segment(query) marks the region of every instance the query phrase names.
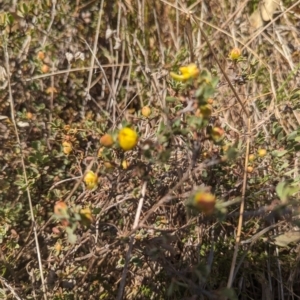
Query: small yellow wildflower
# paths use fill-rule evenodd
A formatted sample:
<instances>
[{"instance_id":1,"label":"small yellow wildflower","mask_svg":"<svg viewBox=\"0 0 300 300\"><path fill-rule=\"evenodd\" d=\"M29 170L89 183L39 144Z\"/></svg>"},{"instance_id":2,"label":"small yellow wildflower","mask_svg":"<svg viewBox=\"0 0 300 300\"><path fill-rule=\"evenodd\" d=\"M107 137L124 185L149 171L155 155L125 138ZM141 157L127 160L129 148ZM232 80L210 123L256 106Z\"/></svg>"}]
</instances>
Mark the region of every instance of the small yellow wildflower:
<instances>
[{"instance_id":1,"label":"small yellow wildflower","mask_svg":"<svg viewBox=\"0 0 300 300\"><path fill-rule=\"evenodd\" d=\"M106 133L106 134L103 135L100 139L100 144L106 147L111 147L113 144L114 143L113 138L111 135Z\"/></svg>"},{"instance_id":2,"label":"small yellow wildflower","mask_svg":"<svg viewBox=\"0 0 300 300\"><path fill-rule=\"evenodd\" d=\"M92 170L88 171L84 177L83 181L85 182L87 189L91 189L90 190L94 189L97 185L98 180L98 176L92 171L90 171Z\"/></svg>"},{"instance_id":3,"label":"small yellow wildflower","mask_svg":"<svg viewBox=\"0 0 300 300\"><path fill-rule=\"evenodd\" d=\"M58 92L56 88L54 87L49 87L46 89L46 93L48 94L52 94L53 92L53 94Z\"/></svg>"},{"instance_id":4,"label":"small yellow wildflower","mask_svg":"<svg viewBox=\"0 0 300 300\"><path fill-rule=\"evenodd\" d=\"M65 141L62 143L63 149L64 154L69 155L71 153L72 149L72 144L70 142L66 141Z\"/></svg>"},{"instance_id":5,"label":"small yellow wildflower","mask_svg":"<svg viewBox=\"0 0 300 300\"><path fill-rule=\"evenodd\" d=\"M214 212L216 201L216 197L212 194L208 192L200 191L194 195L193 203L195 207L204 213L208 215L212 214Z\"/></svg>"},{"instance_id":6,"label":"small yellow wildflower","mask_svg":"<svg viewBox=\"0 0 300 300\"><path fill-rule=\"evenodd\" d=\"M58 242L56 242L56 244L54 246L55 254L56 256L59 255L62 249L62 245Z\"/></svg>"},{"instance_id":7,"label":"small yellow wildflower","mask_svg":"<svg viewBox=\"0 0 300 300\"><path fill-rule=\"evenodd\" d=\"M42 61L43 60L45 59L45 52L41 51L40 50L37 54L37 58Z\"/></svg>"},{"instance_id":8,"label":"small yellow wildflower","mask_svg":"<svg viewBox=\"0 0 300 300\"><path fill-rule=\"evenodd\" d=\"M256 157L255 156L254 154L250 154L248 157L249 162L250 162L254 161Z\"/></svg>"},{"instance_id":9,"label":"small yellow wildflower","mask_svg":"<svg viewBox=\"0 0 300 300\"><path fill-rule=\"evenodd\" d=\"M66 203L63 201L57 201L54 206L54 214L58 216L66 216L67 214L68 207Z\"/></svg>"},{"instance_id":10,"label":"small yellow wildflower","mask_svg":"<svg viewBox=\"0 0 300 300\"><path fill-rule=\"evenodd\" d=\"M259 157L263 157L267 155L267 150L265 149L260 148L260 150L259 148L257 152Z\"/></svg>"},{"instance_id":11,"label":"small yellow wildflower","mask_svg":"<svg viewBox=\"0 0 300 300\"><path fill-rule=\"evenodd\" d=\"M241 56L241 50L238 48L233 48L230 53L229 56L230 59L234 60L238 60Z\"/></svg>"},{"instance_id":12,"label":"small yellow wildflower","mask_svg":"<svg viewBox=\"0 0 300 300\"><path fill-rule=\"evenodd\" d=\"M223 140L224 134L225 133L223 129L219 127L213 127L211 130L210 134L212 139L213 139L214 142L218 143Z\"/></svg>"},{"instance_id":13,"label":"small yellow wildflower","mask_svg":"<svg viewBox=\"0 0 300 300\"><path fill-rule=\"evenodd\" d=\"M185 81L198 76L200 72L196 64L193 63L189 64L190 65L180 67L179 69L181 73L182 74L177 74L173 72L170 72L170 76L175 80L180 81Z\"/></svg>"},{"instance_id":14,"label":"small yellow wildflower","mask_svg":"<svg viewBox=\"0 0 300 300\"><path fill-rule=\"evenodd\" d=\"M212 112L212 106L208 104L204 105L203 105L199 107L200 112L200 116L204 118L209 118L211 116Z\"/></svg>"},{"instance_id":15,"label":"small yellow wildflower","mask_svg":"<svg viewBox=\"0 0 300 300\"><path fill-rule=\"evenodd\" d=\"M41 66L41 69L42 73L48 73L50 71L50 67L48 65L44 64Z\"/></svg>"},{"instance_id":16,"label":"small yellow wildflower","mask_svg":"<svg viewBox=\"0 0 300 300\"><path fill-rule=\"evenodd\" d=\"M129 165L128 161L127 160L123 160L122 163L123 170L124 169L128 169Z\"/></svg>"},{"instance_id":17,"label":"small yellow wildflower","mask_svg":"<svg viewBox=\"0 0 300 300\"><path fill-rule=\"evenodd\" d=\"M151 108L148 106L144 106L141 111L142 115L147 118L150 116L151 112Z\"/></svg>"},{"instance_id":18,"label":"small yellow wildflower","mask_svg":"<svg viewBox=\"0 0 300 300\"><path fill-rule=\"evenodd\" d=\"M247 168L247 172L250 173L252 173L254 169L252 166L248 166Z\"/></svg>"},{"instance_id":19,"label":"small yellow wildflower","mask_svg":"<svg viewBox=\"0 0 300 300\"><path fill-rule=\"evenodd\" d=\"M79 213L81 217L81 220L82 224L87 226L91 224L93 221L93 216L91 210L88 208L82 208Z\"/></svg>"},{"instance_id":20,"label":"small yellow wildflower","mask_svg":"<svg viewBox=\"0 0 300 300\"><path fill-rule=\"evenodd\" d=\"M126 127L122 129L121 129L118 135L118 139L120 147L125 151L127 151L133 149L136 145L138 141L138 134L133 129Z\"/></svg>"}]
</instances>

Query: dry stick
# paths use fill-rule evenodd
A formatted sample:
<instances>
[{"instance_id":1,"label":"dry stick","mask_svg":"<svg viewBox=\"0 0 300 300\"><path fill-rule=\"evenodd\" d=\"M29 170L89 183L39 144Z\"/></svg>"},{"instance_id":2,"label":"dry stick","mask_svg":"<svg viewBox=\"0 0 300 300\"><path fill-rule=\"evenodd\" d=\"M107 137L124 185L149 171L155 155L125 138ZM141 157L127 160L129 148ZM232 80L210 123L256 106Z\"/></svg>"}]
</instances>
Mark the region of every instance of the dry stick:
<instances>
[{"instance_id":1,"label":"dry stick","mask_svg":"<svg viewBox=\"0 0 300 300\"><path fill-rule=\"evenodd\" d=\"M243 178L242 195L242 199L240 207L240 212L237 231L235 247L231 265L230 272L227 284L227 288L231 288L234 276L235 267L237 258L238 250L240 243L241 234L243 221L243 217L245 204L245 198L247 183L247 170L249 153L250 145L250 119L248 116L247 126L247 130L248 130L247 134L246 149L245 157L244 174Z\"/></svg>"},{"instance_id":2,"label":"dry stick","mask_svg":"<svg viewBox=\"0 0 300 300\"><path fill-rule=\"evenodd\" d=\"M160 29L160 28L156 12L155 8L153 8L153 12L155 23L156 26L155 26L157 33L157 34L159 45L161 56L161 62L163 66L165 64L165 60L164 49L161 38Z\"/></svg>"},{"instance_id":3,"label":"dry stick","mask_svg":"<svg viewBox=\"0 0 300 300\"><path fill-rule=\"evenodd\" d=\"M120 68L118 72L115 66L112 69L112 75L113 73L112 80L112 87L114 95L113 93L112 97L112 119L114 125L116 122L116 105L117 107L116 97L120 80L121 75L123 67ZM122 7L120 3L118 3L119 8L118 9L118 13L117 30L116 35L118 39L120 36L120 26L122 10ZM118 49L116 49L116 53L115 62L119 63L119 53ZM123 45L122 48L122 53L123 53L125 47ZM124 58L124 56L122 54L122 61ZM116 79L115 77L116 75Z\"/></svg>"},{"instance_id":4,"label":"dry stick","mask_svg":"<svg viewBox=\"0 0 300 300\"><path fill-rule=\"evenodd\" d=\"M97 53L98 37L99 39L100 28L102 16L103 7L103 3L104 1L102 0L101 3L99 11L97 27L96 28L96 32L94 40L93 50L93 54L91 60L91 66L89 74L88 81L87 93L89 94L91 83L92 82L93 68L95 64L95 56Z\"/></svg>"},{"instance_id":5,"label":"dry stick","mask_svg":"<svg viewBox=\"0 0 300 300\"><path fill-rule=\"evenodd\" d=\"M54 19L56 15L56 8L57 0L52 0L52 6L51 15L51 19L48 25L46 32L48 34L44 35L42 42L42 46L43 48L45 44L47 39L48 35L49 34L54 21Z\"/></svg>"},{"instance_id":6,"label":"dry stick","mask_svg":"<svg viewBox=\"0 0 300 300\"><path fill-rule=\"evenodd\" d=\"M235 247L232 262L229 276L227 286L229 289L232 285L234 271L236 263L238 250L240 242L241 233L243 221L243 215L245 203L245 196L247 184L247 169L249 152L250 144L250 119L249 114L227 75L223 69L204 31L197 22L202 35L206 41L208 46L214 57L220 69L234 94L236 98L240 104L244 112L247 117L247 136L246 147L245 160L244 171L242 191L242 198L240 206L240 212Z\"/></svg>"},{"instance_id":7,"label":"dry stick","mask_svg":"<svg viewBox=\"0 0 300 300\"><path fill-rule=\"evenodd\" d=\"M124 63L125 59L125 49L126 51L125 45L124 47L122 47L121 61L122 60L119 65L120 65L120 67L117 75L116 88L115 95L117 95L120 91L124 85L123 84L124 80L128 77L126 75L122 75L123 71L125 65L128 65ZM116 64L115 66L117 66Z\"/></svg>"},{"instance_id":8,"label":"dry stick","mask_svg":"<svg viewBox=\"0 0 300 300\"><path fill-rule=\"evenodd\" d=\"M14 297L18 300L22 300L14 290L12 286L10 286L6 279L1 276L0 275L0 280L5 287L10 290Z\"/></svg>"},{"instance_id":9,"label":"dry stick","mask_svg":"<svg viewBox=\"0 0 300 300\"><path fill-rule=\"evenodd\" d=\"M99 11L97 27L96 28L96 32L94 40L93 50L93 54L91 58L91 67L89 73L87 90L86 91L87 99L90 100L90 91L92 79L93 72L93 68L95 64L95 56L97 53L97 48L99 35L101 22L102 17L103 5L104 1L102 0L101 3ZM82 118L84 118L84 111L85 103L83 103L82 114ZM85 102L85 99L84 100Z\"/></svg>"},{"instance_id":10,"label":"dry stick","mask_svg":"<svg viewBox=\"0 0 300 300\"><path fill-rule=\"evenodd\" d=\"M98 69L101 67L95 66L91 67L84 67L68 69L61 70L51 73L38 75L30 78L26 78L22 80L26 82L27 82L39 79L46 78L52 76L60 75L72 72L87 71L91 70L92 69ZM109 64L101 65L102 71L103 69L104 68L109 68L113 66L129 66L133 64L131 63L123 63L121 64ZM90 86L94 86L93 82ZM87 43L85 40L83 41L86 43Z\"/></svg>"},{"instance_id":11,"label":"dry stick","mask_svg":"<svg viewBox=\"0 0 300 300\"><path fill-rule=\"evenodd\" d=\"M113 101L115 101L114 97L114 93L111 86L105 73L103 67L100 63L96 56L96 55L90 47L87 41L83 38L81 38L87 46L91 52L98 65L98 67L101 71L108 87L112 98L113 98ZM116 64L111 64L109 65L105 65L108 66L116 66ZM89 68L91 70L96 67L93 66Z\"/></svg>"},{"instance_id":12,"label":"dry stick","mask_svg":"<svg viewBox=\"0 0 300 300\"><path fill-rule=\"evenodd\" d=\"M133 61L135 61L131 58L133 57L132 50L129 45L128 50L128 54L130 62L128 70L128 76L127 74L128 79L129 79L132 71ZM127 92L125 95L124 100L125 106L128 100L128 97L129 93ZM125 42L127 41L131 41L129 39L129 34L125 32ZM130 80L127 80L126 89L126 91L129 91L130 81ZM130 45L130 43L127 44ZM124 27L124 24L123 25Z\"/></svg>"},{"instance_id":13,"label":"dry stick","mask_svg":"<svg viewBox=\"0 0 300 300\"><path fill-rule=\"evenodd\" d=\"M78 176L76 177L69 178L62 180L61 180L55 183L50 187L49 192L55 188L59 185L63 183L79 179L81 179L82 176Z\"/></svg>"},{"instance_id":14,"label":"dry stick","mask_svg":"<svg viewBox=\"0 0 300 300\"><path fill-rule=\"evenodd\" d=\"M39 267L40 274L41 278L43 294L45 300L47 300L47 294L45 282L43 273L43 269L40 250L38 239L38 235L37 230L31 197L26 169L22 147L15 118L14 101L13 101L11 85L10 78L11 75L9 61L9 56L7 46L7 38L5 35L4 40L4 50L6 69L8 74L7 79L8 83L9 101L10 105L11 117L15 132L17 140L18 145L20 148L21 160L24 178L26 186L26 190L29 204L31 217L33 230L34 232L35 244L36 248Z\"/></svg>"},{"instance_id":15,"label":"dry stick","mask_svg":"<svg viewBox=\"0 0 300 300\"><path fill-rule=\"evenodd\" d=\"M50 108L49 117L48 130L49 138L51 135L51 128L52 118L53 120L52 112L54 111L53 107L54 99L54 76L51 76L51 85L50 102ZM54 67L54 62L52 62L52 68L51 73L53 73ZM47 142L49 150L51 150L51 146Z\"/></svg>"},{"instance_id":16,"label":"dry stick","mask_svg":"<svg viewBox=\"0 0 300 300\"><path fill-rule=\"evenodd\" d=\"M130 237L129 247L126 256L125 264L123 269L121 281L119 287L117 298L117 300L121 300L122 299L125 285L128 268L133 247L134 238L132 234ZM137 229L138 227L140 217L145 197L146 189L147 185L147 181L146 180L143 184L141 192L141 196L142 196L139 201L138 207L136 213L134 222L133 226L133 230Z\"/></svg>"},{"instance_id":17,"label":"dry stick","mask_svg":"<svg viewBox=\"0 0 300 300\"><path fill-rule=\"evenodd\" d=\"M176 11L176 38L177 36L176 45L176 49L179 49L180 40L179 37L180 36L179 33L179 11L177 8L175 9ZM179 6L178 4L178 0L176 0L176 7L178 7Z\"/></svg>"}]
</instances>

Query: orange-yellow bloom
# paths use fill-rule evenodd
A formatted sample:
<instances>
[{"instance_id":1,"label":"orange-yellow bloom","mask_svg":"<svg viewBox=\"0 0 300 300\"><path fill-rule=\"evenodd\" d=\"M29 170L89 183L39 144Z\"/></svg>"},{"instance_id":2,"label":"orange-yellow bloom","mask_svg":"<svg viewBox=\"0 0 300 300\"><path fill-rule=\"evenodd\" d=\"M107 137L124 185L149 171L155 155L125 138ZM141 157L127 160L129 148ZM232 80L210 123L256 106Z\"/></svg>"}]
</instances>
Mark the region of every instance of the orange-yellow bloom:
<instances>
[{"instance_id":1,"label":"orange-yellow bloom","mask_svg":"<svg viewBox=\"0 0 300 300\"><path fill-rule=\"evenodd\" d=\"M112 137L111 135L106 133L106 134L103 135L100 139L100 144L106 147L110 147L112 146L114 142Z\"/></svg>"},{"instance_id":2,"label":"orange-yellow bloom","mask_svg":"<svg viewBox=\"0 0 300 300\"><path fill-rule=\"evenodd\" d=\"M216 197L212 194L208 192L201 191L197 193L196 193L193 200L194 200L194 206L198 209L202 211L204 213L208 215L212 214L214 212L216 201Z\"/></svg>"},{"instance_id":3,"label":"orange-yellow bloom","mask_svg":"<svg viewBox=\"0 0 300 300\"><path fill-rule=\"evenodd\" d=\"M193 63L189 64L190 65L180 67L179 69L181 73L182 74L177 74L173 72L170 72L170 76L175 80L180 81L185 81L198 76L200 72L196 64Z\"/></svg>"},{"instance_id":4,"label":"orange-yellow bloom","mask_svg":"<svg viewBox=\"0 0 300 300\"><path fill-rule=\"evenodd\" d=\"M68 208L67 204L63 201L57 201L54 206L54 213L57 218L61 220L61 224L64 228L65 227L69 225L69 220L68 222L69 217Z\"/></svg>"},{"instance_id":5,"label":"orange-yellow bloom","mask_svg":"<svg viewBox=\"0 0 300 300\"><path fill-rule=\"evenodd\" d=\"M67 205L64 201L57 201L54 206L54 214L56 214L58 216L63 216L67 215L68 206Z\"/></svg>"},{"instance_id":6,"label":"orange-yellow bloom","mask_svg":"<svg viewBox=\"0 0 300 300\"><path fill-rule=\"evenodd\" d=\"M213 127L215 128L212 128L210 135L214 142L218 143L223 140L224 134L224 130L222 128L218 127Z\"/></svg>"}]
</instances>

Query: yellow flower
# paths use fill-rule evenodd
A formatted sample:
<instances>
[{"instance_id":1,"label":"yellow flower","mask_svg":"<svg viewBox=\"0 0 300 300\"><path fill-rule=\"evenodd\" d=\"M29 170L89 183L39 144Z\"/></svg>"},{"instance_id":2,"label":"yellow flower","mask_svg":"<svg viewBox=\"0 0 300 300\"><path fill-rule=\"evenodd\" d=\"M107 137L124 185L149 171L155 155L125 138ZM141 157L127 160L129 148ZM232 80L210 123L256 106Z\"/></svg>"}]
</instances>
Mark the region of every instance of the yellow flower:
<instances>
[{"instance_id":1,"label":"yellow flower","mask_svg":"<svg viewBox=\"0 0 300 300\"><path fill-rule=\"evenodd\" d=\"M266 156L267 152L267 150L265 149L259 148L261 149L258 149L257 153L258 151L258 156L261 157L262 157Z\"/></svg>"},{"instance_id":2,"label":"yellow flower","mask_svg":"<svg viewBox=\"0 0 300 300\"><path fill-rule=\"evenodd\" d=\"M91 210L88 208L82 208L79 213L80 215L82 224L87 226L91 224L93 220L93 216Z\"/></svg>"},{"instance_id":3,"label":"yellow flower","mask_svg":"<svg viewBox=\"0 0 300 300\"><path fill-rule=\"evenodd\" d=\"M123 160L122 163L123 170L124 169L128 169L129 165L128 161L127 160Z\"/></svg>"},{"instance_id":4,"label":"yellow flower","mask_svg":"<svg viewBox=\"0 0 300 300\"><path fill-rule=\"evenodd\" d=\"M170 76L174 79L178 81L185 81L191 79L189 78L194 78L198 76L200 71L196 65L196 64L193 63L189 64L190 65L180 67L179 69L181 73L182 74L177 74L173 72L170 72Z\"/></svg>"},{"instance_id":5,"label":"yellow flower","mask_svg":"<svg viewBox=\"0 0 300 300\"><path fill-rule=\"evenodd\" d=\"M127 151L133 149L136 145L138 141L138 135L133 129L126 127L119 131L118 138L119 144L121 148L125 151Z\"/></svg>"},{"instance_id":6,"label":"yellow flower","mask_svg":"<svg viewBox=\"0 0 300 300\"><path fill-rule=\"evenodd\" d=\"M216 197L212 194L208 192L202 191L200 191L194 195L193 203L195 207L204 213L208 215L212 214L214 212L216 201Z\"/></svg>"},{"instance_id":7,"label":"yellow flower","mask_svg":"<svg viewBox=\"0 0 300 300\"><path fill-rule=\"evenodd\" d=\"M62 143L63 149L64 154L69 155L71 153L72 149L72 144L70 142L66 141L65 141Z\"/></svg>"},{"instance_id":8,"label":"yellow flower","mask_svg":"<svg viewBox=\"0 0 300 300\"><path fill-rule=\"evenodd\" d=\"M114 143L113 138L111 135L106 133L106 134L103 135L100 139L100 144L106 147L111 147L113 144Z\"/></svg>"},{"instance_id":9,"label":"yellow flower","mask_svg":"<svg viewBox=\"0 0 300 300\"><path fill-rule=\"evenodd\" d=\"M54 206L54 214L58 216L67 216L68 207L66 203L63 201L57 201Z\"/></svg>"},{"instance_id":10,"label":"yellow flower","mask_svg":"<svg viewBox=\"0 0 300 300\"><path fill-rule=\"evenodd\" d=\"M142 115L147 118L150 116L151 112L151 108L148 106L144 106L141 111Z\"/></svg>"},{"instance_id":11,"label":"yellow flower","mask_svg":"<svg viewBox=\"0 0 300 300\"><path fill-rule=\"evenodd\" d=\"M223 129L219 127L213 127L211 130L210 135L214 142L218 143L223 140L224 136L224 132L225 133Z\"/></svg>"},{"instance_id":12,"label":"yellow flower","mask_svg":"<svg viewBox=\"0 0 300 300\"><path fill-rule=\"evenodd\" d=\"M230 53L229 56L230 59L234 60L238 60L241 56L241 50L238 48L233 48Z\"/></svg>"},{"instance_id":13,"label":"yellow flower","mask_svg":"<svg viewBox=\"0 0 300 300\"><path fill-rule=\"evenodd\" d=\"M90 170L91 171L88 171L84 177L83 181L85 182L87 189L90 189L91 190L95 188L96 186L97 188L98 177L94 172Z\"/></svg>"},{"instance_id":14,"label":"yellow flower","mask_svg":"<svg viewBox=\"0 0 300 300\"><path fill-rule=\"evenodd\" d=\"M212 106L208 104L204 105L203 105L199 107L200 112L200 116L204 118L209 118L211 116L212 112Z\"/></svg>"}]
</instances>

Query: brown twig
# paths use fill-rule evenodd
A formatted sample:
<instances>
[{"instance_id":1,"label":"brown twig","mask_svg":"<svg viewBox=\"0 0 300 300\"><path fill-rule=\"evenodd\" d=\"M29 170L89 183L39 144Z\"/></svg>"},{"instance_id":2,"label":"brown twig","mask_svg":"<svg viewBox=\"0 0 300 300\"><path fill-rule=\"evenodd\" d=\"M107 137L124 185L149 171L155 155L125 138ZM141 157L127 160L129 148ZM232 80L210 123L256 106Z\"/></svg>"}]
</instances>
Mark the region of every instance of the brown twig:
<instances>
[{"instance_id":1,"label":"brown twig","mask_svg":"<svg viewBox=\"0 0 300 300\"><path fill-rule=\"evenodd\" d=\"M13 124L16 137L18 146L19 146L23 173L24 179L26 185L26 189L28 201L29 205L32 224L36 249L41 281L42 285L43 295L44 299L47 300L47 290L44 277L43 270L41 255L38 238L37 224L36 224L32 201L31 197L30 186L28 179L26 168L24 155L22 149L21 142L16 122L15 117L14 100L13 100L11 84L10 79L11 74L10 69L9 56L7 46L7 36L4 36L3 41L4 39L4 52L6 69L8 74L7 78L8 84L9 101L10 105L11 119Z\"/></svg>"},{"instance_id":2,"label":"brown twig","mask_svg":"<svg viewBox=\"0 0 300 300\"><path fill-rule=\"evenodd\" d=\"M245 197L247 185L247 170L249 153L250 145L250 118L248 118L248 122L247 127L248 131L246 145L245 161L244 168L243 184L242 189L242 197L240 207L240 211L238 225L236 239L235 247L231 265L230 272L227 285L228 288L231 288L232 285L234 272L237 258L238 251L240 243L242 227L243 223L243 217L245 205Z\"/></svg>"}]
</instances>

